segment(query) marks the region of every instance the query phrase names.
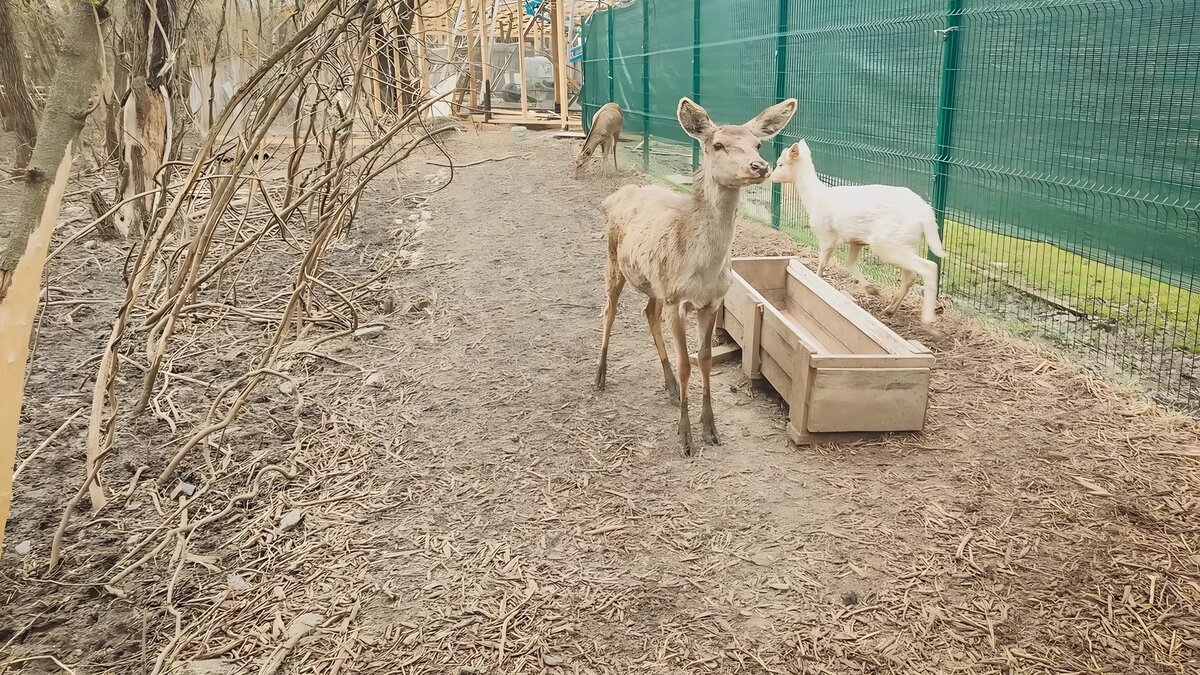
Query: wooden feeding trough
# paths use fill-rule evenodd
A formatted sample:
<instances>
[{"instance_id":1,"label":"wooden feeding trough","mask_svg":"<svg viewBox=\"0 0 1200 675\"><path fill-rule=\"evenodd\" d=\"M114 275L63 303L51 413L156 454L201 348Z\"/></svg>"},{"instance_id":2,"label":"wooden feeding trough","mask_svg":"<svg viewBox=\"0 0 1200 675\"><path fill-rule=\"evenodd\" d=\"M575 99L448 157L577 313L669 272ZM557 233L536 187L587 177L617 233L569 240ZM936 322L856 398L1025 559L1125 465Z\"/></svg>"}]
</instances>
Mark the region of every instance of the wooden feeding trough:
<instances>
[{"instance_id":1,"label":"wooden feeding trough","mask_svg":"<svg viewBox=\"0 0 1200 675\"><path fill-rule=\"evenodd\" d=\"M741 348L743 369L750 378L765 378L789 404L788 434L795 443L803 444L857 437L870 433L921 430L924 424L933 356L922 344L902 338L803 265L797 257L733 258L733 283L724 300L721 325Z\"/></svg>"}]
</instances>

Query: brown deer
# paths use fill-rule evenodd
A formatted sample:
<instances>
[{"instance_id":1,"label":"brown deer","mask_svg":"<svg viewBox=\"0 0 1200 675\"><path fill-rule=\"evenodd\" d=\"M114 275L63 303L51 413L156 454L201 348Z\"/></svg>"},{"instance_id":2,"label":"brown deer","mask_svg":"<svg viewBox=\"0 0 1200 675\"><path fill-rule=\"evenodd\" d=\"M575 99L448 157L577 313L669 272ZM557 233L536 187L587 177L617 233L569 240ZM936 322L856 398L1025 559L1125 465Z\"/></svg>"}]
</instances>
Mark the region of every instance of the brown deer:
<instances>
[{"instance_id":1,"label":"brown deer","mask_svg":"<svg viewBox=\"0 0 1200 675\"><path fill-rule=\"evenodd\" d=\"M607 352L620 294L627 281L649 298L644 312L662 365L666 390L680 406L678 432L685 456L693 453L687 390L690 368L686 339L685 318L690 309L697 311L700 343L698 360L703 384L702 424L704 441L713 445L719 444L711 404L711 342L718 309L730 284L730 257L741 188L766 181L771 167L760 155L761 141L781 132L797 110L795 98L767 108L744 125L715 125L702 107L685 97L678 103L677 118L685 132L700 142L702 150L700 165L694 175L692 195L679 194L663 186L625 186L608 197L602 205L607 220L608 252L606 269L607 299L603 316L603 335L595 385L601 391L605 388ZM678 379L673 375L661 330L661 318L665 307L675 341Z\"/></svg>"},{"instance_id":2,"label":"brown deer","mask_svg":"<svg viewBox=\"0 0 1200 675\"><path fill-rule=\"evenodd\" d=\"M605 160L611 157L613 170L617 171L616 156L616 144L622 129L623 118L620 106L616 103L610 102L602 106L594 115L583 145L575 160L575 176L578 177L582 167L591 157L595 150L599 147Z\"/></svg>"}]
</instances>

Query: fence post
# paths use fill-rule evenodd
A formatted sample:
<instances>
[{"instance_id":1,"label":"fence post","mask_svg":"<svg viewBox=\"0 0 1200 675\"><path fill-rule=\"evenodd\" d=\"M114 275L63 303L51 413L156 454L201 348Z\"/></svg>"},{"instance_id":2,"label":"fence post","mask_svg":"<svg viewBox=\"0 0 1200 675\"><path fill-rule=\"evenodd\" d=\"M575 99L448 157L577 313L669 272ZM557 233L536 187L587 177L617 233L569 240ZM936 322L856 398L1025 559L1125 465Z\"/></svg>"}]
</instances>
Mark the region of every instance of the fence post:
<instances>
[{"instance_id":1,"label":"fence post","mask_svg":"<svg viewBox=\"0 0 1200 675\"><path fill-rule=\"evenodd\" d=\"M607 46L608 68L608 102L615 102L615 82L614 33L614 10L610 6L606 12L607 16Z\"/></svg>"},{"instance_id":2,"label":"fence post","mask_svg":"<svg viewBox=\"0 0 1200 675\"><path fill-rule=\"evenodd\" d=\"M650 142L650 84L649 51L650 38L649 33L649 10L650 0L642 0L643 56L642 81L642 107L643 129L642 158L644 172L649 172Z\"/></svg>"},{"instance_id":3,"label":"fence post","mask_svg":"<svg viewBox=\"0 0 1200 675\"><path fill-rule=\"evenodd\" d=\"M779 0L777 28L777 37L775 65L776 69L775 88L775 100L771 103L778 103L786 97L787 35L786 35L789 23L788 8L790 4L789 0ZM771 183L771 226L775 229L781 229L781 183ZM781 134L776 136L773 143L776 159L780 156L783 150L784 139Z\"/></svg>"},{"instance_id":4,"label":"fence post","mask_svg":"<svg viewBox=\"0 0 1200 675\"><path fill-rule=\"evenodd\" d=\"M694 101L700 103L700 62L701 52L700 48L701 38L700 20L701 12L701 0L694 0L693 54L692 73L692 92ZM699 141L692 139L692 167L694 172L698 167L700 152Z\"/></svg>"},{"instance_id":5,"label":"fence post","mask_svg":"<svg viewBox=\"0 0 1200 675\"><path fill-rule=\"evenodd\" d=\"M947 0L946 27L942 32L943 44L939 106L936 135L935 168L931 197L936 218L939 237L943 236L948 188L956 82L960 48L959 34L961 30L963 0ZM938 270L939 282L943 272L940 258L929 251L928 257L939 264Z\"/></svg>"}]
</instances>

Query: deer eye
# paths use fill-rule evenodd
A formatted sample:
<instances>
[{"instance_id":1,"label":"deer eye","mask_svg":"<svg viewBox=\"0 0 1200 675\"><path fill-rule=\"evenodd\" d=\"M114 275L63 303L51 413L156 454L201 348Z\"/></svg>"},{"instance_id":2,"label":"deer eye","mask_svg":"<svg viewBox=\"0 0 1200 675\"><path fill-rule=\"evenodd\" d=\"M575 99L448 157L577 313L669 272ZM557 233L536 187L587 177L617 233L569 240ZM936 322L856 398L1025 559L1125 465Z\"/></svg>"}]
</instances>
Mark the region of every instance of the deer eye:
<instances>
[{"instance_id":1,"label":"deer eye","mask_svg":"<svg viewBox=\"0 0 1200 675\"><path fill-rule=\"evenodd\" d=\"M755 147L757 148L755 149L761 149L761 142L757 142Z\"/></svg>"},{"instance_id":2,"label":"deer eye","mask_svg":"<svg viewBox=\"0 0 1200 675\"><path fill-rule=\"evenodd\" d=\"M725 148L724 144L718 142L713 145L714 150L719 151L723 151Z\"/></svg>"}]
</instances>

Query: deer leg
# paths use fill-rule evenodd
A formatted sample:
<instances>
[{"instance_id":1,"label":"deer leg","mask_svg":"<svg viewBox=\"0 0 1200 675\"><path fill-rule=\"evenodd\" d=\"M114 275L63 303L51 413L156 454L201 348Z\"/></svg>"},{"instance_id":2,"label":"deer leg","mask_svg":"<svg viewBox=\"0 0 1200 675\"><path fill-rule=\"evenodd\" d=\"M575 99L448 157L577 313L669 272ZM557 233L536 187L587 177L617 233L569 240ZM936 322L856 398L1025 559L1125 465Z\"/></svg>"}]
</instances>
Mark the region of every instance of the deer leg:
<instances>
[{"instance_id":1,"label":"deer leg","mask_svg":"<svg viewBox=\"0 0 1200 675\"><path fill-rule=\"evenodd\" d=\"M681 304L671 306L669 313L669 318L675 344L677 361L676 366L679 381L680 401L680 414L678 426L678 434L685 456L691 456L693 452L692 438L688 410L688 382L690 374L690 362L688 353L685 321L686 315L686 306Z\"/></svg>"},{"instance_id":2,"label":"deer leg","mask_svg":"<svg viewBox=\"0 0 1200 675\"><path fill-rule=\"evenodd\" d=\"M833 254L835 246L822 244L819 253L819 259L817 273L818 277L821 277Z\"/></svg>"},{"instance_id":3,"label":"deer leg","mask_svg":"<svg viewBox=\"0 0 1200 675\"><path fill-rule=\"evenodd\" d=\"M720 445L717 434L712 410L710 373L712 364L712 338L715 326L717 314L717 308L712 306L698 310L699 337L700 341L698 357L703 387L702 420L703 437L706 443L713 445Z\"/></svg>"},{"instance_id":4,"label":"deer leg","mask_svg":"<svg viewBox=\"0 0 1200 675\"><path fill-rule=\"evenodd\" d=\"M616 137L614 137L608 141L608 153L611 157L612 165L614 173L619 173L616 154L617 142Z\"/></svg>"},{"instance_id":5,"label":"deer leg","mask_svg":"<svg viewBox=\"0 0 1200 675\"><path fill-rule=\"evenodd\" d=\"M605 306L603 316L603 332L600 358L598 363L595 384L596 389L603 391L606 384L607 354L613 324L615 320L619 298L625 283L625 277L617 267L614 260L610 259L606 271L607 300Z\"/></svg>"},{"instance_id":6,"label":"deer leg","mask_svg":"<svg viewBox=\"0 0 1200 675\"><path fill-rule=\"evenodd\" d=\"M646 304L645 313L649 326L663 369L665 388L674 402L678 403L680 399L679 388L675 376L672 371L661 328L661 318L664 305L664 301L660 299L650 298Z\"/></svg>"},{"instance_id":7,"label":"deer leg","mask_svg":"<svg viewBox=\"0 0 1200 675\"><path fill-rule=\"evenodd\" d=\"M876 285L869 282L862 273L858 260L864 245L859 243L849 243L846 259L848 269L852 276L864 290L872 295L879 295L879 289Z\"/></svg>"},{"instance_id":8,"label":"deer leg","mask_svg":"<svg viewBox=\"0 0 1200 675\"><path fill-rule=\"evenodd\" d=\"M900 289L889 305L885 308L885 312L889 315L893 314L899 309L915 278L915 274L907 269L901 269L901 282Z\"/></svg>"}]
</instances>

